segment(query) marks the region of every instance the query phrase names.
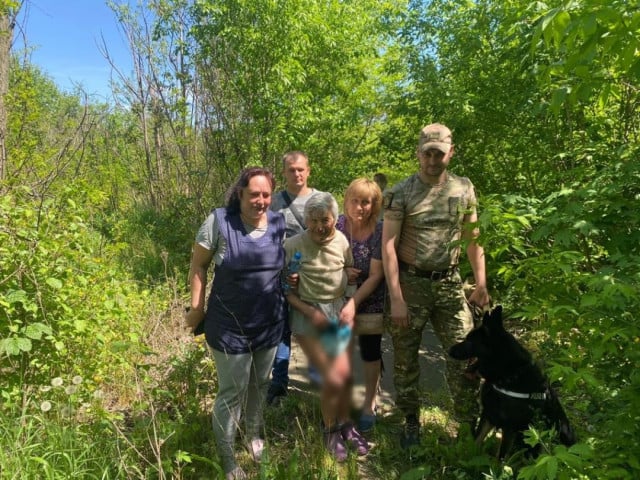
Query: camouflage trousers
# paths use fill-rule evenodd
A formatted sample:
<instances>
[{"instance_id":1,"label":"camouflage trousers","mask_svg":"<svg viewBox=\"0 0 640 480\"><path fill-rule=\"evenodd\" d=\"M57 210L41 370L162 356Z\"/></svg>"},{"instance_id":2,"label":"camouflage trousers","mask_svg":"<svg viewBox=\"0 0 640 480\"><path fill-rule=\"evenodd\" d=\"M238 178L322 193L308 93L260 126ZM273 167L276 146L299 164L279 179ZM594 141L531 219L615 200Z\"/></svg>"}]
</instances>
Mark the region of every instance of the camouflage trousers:
<instances>
[{"instance_id":1,"label":"camouflage trousers","mask_svg":"<svg viewBox=\"0 0 640 480\"><path fill-rule=\"evenodd\" d=\"M396 405L405 415L414 414L418 415L421 404L420 372L419 353L424 327L430 322L445 351L446 377L453 404L453 412L455 419L461 423L472 423L478 414L477 397L478 384L464 377L465 362L449 358L447 352L448 348L462 339L473 327L473 317L466 301L459 274L454 274L450 278L438 281L414 276L406 272L400 272L400 284L409 312L409 326L405 328L395 325L387 315L387 329L391 335L394 351L394 383L396 391Z\"/></svg>"}]
</instances>

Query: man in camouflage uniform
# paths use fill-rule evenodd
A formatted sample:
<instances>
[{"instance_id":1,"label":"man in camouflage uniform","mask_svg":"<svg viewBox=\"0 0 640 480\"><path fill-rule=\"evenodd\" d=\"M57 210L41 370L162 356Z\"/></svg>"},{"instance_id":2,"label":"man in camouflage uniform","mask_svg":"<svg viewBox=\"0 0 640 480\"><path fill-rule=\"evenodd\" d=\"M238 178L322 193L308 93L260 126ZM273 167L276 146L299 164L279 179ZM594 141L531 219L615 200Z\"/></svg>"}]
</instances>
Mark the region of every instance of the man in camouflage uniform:
<instances>
[{"instance_id":1,"label":"man in camouflage uniform","mask_svg":"<svg viewBox=\"0 0 640 480\"><path fill-rule=\"evenodd\" d=\"M461 244L467 243L466 252L474 274L476 288L467 300L471 304L481 306L489 304L489 296L487 291L483 248L474 241L479 232L472 225L477 219L475 190L469 179L448 172L447 167L454 152L450 130L442 124L431 124L421 129L417 151L419 171L387 191L384 197L383 252L383 264L388 286L390 313L389 329L394 345L394 381L397 393L396 405L401 409L406 419L401 441L402 448L407 448L420 442L419 413L420 409L419 366L418 356L423 330L427 321L431 321L435 331L445 349L460 340L473 326L473 318L463 291L458 266ZM455 413L458 421L466 421L474 401L474 390L463 375L464 364L447 358L447 381L453 397Z\"/></svg>"}]
</instances>

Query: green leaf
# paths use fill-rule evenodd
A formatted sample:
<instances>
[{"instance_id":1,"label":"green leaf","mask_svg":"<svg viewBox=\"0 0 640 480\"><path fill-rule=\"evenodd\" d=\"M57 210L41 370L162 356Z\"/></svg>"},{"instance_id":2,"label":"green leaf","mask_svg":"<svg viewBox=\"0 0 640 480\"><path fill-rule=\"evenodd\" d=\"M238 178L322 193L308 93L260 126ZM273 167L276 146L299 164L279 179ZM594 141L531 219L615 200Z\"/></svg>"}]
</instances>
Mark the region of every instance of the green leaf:
<instances>
[{"instance_id":1,"label":"green leaf","mask_svg":"<svg viewBox=\"0 0 640 480\"><path fill-rule=\"evenodd\" d=\"M30 339L22 337L18 338L17 339L17 344L19 349L23 352L27 352L31 351L32 347L32 343Z\"/></svg>"},{"instance_id":2,"label":"green leaf","mask_svg":"<svg viewBox=\"0 0 640 480\"><path fill-rule=\"evenodd\" d=\"M9 338L5 338L0 340L0 354L1 356L4 352L8 355L16 355L19 351L20 350L16 348L18 347L14 347L11 341L13 339ZM15 348L15 352L14 349Z\"/></svg>"},{"instance_id":3,"label":"green leaf","mask_svg":"<svg viewBox=\"0 0 640 480\"><path fill-rule=\"evenodd\" d=\"M74 320L73 325L74 323L74 328L79 332L84 332L87 328L88 322L85 320Z\"/></svg>"},{"instance_id":4,"label":"green leaf","mask_svg":"<svg viewBox=\"0 0 640 480\"><path fill-rule=\"evenodd\" d=\"M431 466L419 466L421 467L414 468L406 472L401 475L400 480L419 480L425 478L429 478L432 472Z\"/></svg>"},{"instance_id":5,"label":"green leaf","mask_svg":"<svg viewBox=\"0 0 640 480\"><path fill-rule=\"evenodd\" d=\"M62 288L63 284L59 279L51 277L47 278L46 283L48 285L52 288L56 290L58 290Z\"/></svg>"},{"instance_id":6,"label":"green leaf","mask_svg":"<svg viewBox=\"0 0 640 480\"><path fill-rule=\"evenodd\" d=\"M559 48L565 38L567 26L571 20L569 13L565 10L560 10L557 14L554 19L553 23L553 27L552 33L554 41L556 48Z\"/></svg>"},{"instance_id":7,"label":"green leaf","mask_svg":"<svg viewBox=\"0 0 640 480\"><path fill-rule=\"evenodd\" d=\"M558 88L553 92L551 100L550 105L551 110L557 115L560 111L568 95L569 91L567 87Z\"/></svg>"},{"instance_id":8,"label":"green leaf","mask_svg":"<svg viewBox=\"0 0 640 480\"><path fill-rule=\"evenodd\" d=\"M18 355L22 352L29 352L32 347L31 341L27 338L21 337L12 337L4 339L0 342L0 352L4 351L9 355Z\"/></svg>"},{"instance_id":9,"label":"green leaf","mask_svg":"<svg viewBox=\"0 0 640 480\"><path fill-rule=\"evenodd\" d=\"M50 335L53 333L50 327L44 324L37 322L39 323L34 323L29 325L25 328L24 333L28 338L35 340L39 340L42 338L43 334Z\"/></svg>"},{"instance_id":10,"label":"green leaf","mask_svg":"<svg viewBox=\"0 0 640 480\"><path fill-rule=\"evenodd\" d=\"M577 443L569 447L569 452L576 455L584 457L586 457L590 456L592 452L591 448L588 444L584 443Z\"/></svg>"},{"instance_id":11,"label":"green leaf","mask_svg":"<svg viewBox=\"0 0 640 480\"><path fill-rule=\"evenodd\" d=\"M128 350L132 347L131 346L130 342L124 341L116 341L110 344L110 350L115 353L120 353Z\"/></svg>"},{"instance_id":12,"label":"green leaf","mask_svg":"<svg viewBox=\"0 0 640 480\"><path fill-rule=\"evenodd\" d=\"M549 461L548 461L546 466L547 474L547 478L550 479L555 479L557 475L558 466L558 462L556 458L554 457L549 457Z\"/></svg>"},{"instance_id":13,"label":"green leaf","mask_svg":"<svg viewBox=\"0 0 640 480\"><path fill-rule=\"evenodd\" d=\"M7 294L5 295L5 299L9 304L20 303L24 305L28 300L27 293L23 290L9 290Z\"/></svg>"}]
</instances>

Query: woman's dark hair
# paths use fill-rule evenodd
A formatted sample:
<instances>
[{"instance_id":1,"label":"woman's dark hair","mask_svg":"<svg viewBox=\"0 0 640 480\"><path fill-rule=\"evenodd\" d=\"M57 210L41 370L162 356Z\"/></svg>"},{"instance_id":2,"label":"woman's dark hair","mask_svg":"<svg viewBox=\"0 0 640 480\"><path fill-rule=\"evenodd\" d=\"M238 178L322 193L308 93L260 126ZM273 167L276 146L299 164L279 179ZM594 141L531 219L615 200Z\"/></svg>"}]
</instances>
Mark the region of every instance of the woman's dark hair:
<instances>
[{"instance_id":1,"label":"woman's dark hair","mask_svg":"<svg viewBox=\"0 0 640 480\"><path fill-rule=\"evenodd\" d=\"M228 213L233 214L240 212L240 195L242 190L247 187L251 178L255 176L263 176L267 178L271 185L271 191L273 192L276 186L274 177L270 170L260 167L248 167L241 172L238 179L235 184L231 187L227 193L227 197L226 208Z\"/></svg>"}]
</instances>

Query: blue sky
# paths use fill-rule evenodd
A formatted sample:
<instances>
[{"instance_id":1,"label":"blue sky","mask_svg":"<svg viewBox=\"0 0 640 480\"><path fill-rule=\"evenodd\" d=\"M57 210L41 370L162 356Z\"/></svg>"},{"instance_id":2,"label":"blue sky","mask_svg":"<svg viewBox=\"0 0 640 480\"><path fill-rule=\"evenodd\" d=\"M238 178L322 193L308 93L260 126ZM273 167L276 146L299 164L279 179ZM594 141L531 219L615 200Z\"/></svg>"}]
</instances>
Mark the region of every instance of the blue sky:
<instances>
[{"instance_id":1,"label":"blue sky","mask_svg":"<svg viewBox=\"0 0 640 480\"><path fill-rule=\"evenodd\" d=\"M129 74L131 63L127 45L120 31L114 14L104 0L24 0L14 35L14 51L23 48L23 34L28 45L33 48L31 55L31 62L40 67L63 91L72 91L74 84L79 84L98 101L109 101L111 95L109 86L111 67L98 48L102 35L117 66ZM121 0L117 3L127 3Z\"/></svg>"}]
</instances>

